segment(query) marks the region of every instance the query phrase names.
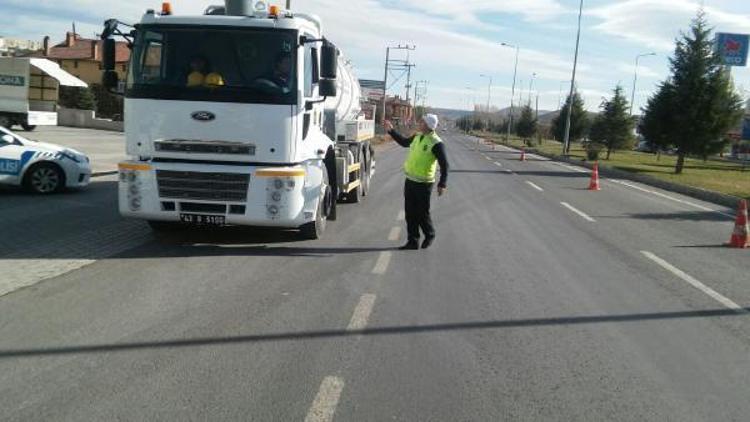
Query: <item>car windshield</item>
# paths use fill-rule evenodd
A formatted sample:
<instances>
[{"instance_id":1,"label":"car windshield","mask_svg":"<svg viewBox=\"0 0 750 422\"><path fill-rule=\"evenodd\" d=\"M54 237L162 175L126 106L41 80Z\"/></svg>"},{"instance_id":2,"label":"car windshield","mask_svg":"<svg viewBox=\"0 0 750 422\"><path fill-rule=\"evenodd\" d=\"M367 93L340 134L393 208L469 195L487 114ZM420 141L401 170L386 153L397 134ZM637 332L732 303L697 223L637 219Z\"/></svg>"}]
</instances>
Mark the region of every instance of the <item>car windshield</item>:
<instances>
[{"instance_id":1,"label":"car windshield","mask_svg":"<svg viewBox=\"0 0 750 422\"><path fill-rule=\"evenodd\" d=\"M17 143L25 144L26 143L30 142L29 140L22 137L18 135L3 127L0 127L0 137L4 136L5 135L9 135L14 138Z\"/></svg>"},{"instance_id":2,"label":"car windshield","mask_svg":"<svg viewBox=\"0 0 750 422\"><path fill-rule=\"evenodd\" d=\"M250 102L286 104L294 104L296 100L296 84L294 68L295 32L278 30L269 31L259 30L214 28L166 27L143 26L139 28L132 54L127 93L129 97L177 99L205 101Z\"/></svg>"}]
</instances>

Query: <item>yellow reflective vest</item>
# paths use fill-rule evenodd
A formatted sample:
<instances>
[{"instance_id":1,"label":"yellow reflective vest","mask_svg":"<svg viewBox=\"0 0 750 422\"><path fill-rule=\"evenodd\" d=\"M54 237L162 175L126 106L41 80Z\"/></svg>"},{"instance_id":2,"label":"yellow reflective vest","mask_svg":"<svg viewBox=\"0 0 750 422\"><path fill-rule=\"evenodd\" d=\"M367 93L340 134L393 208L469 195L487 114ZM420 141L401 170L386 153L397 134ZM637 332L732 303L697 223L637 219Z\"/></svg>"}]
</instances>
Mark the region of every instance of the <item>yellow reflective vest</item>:
<instances>
[{"instance_id":1,"label":"yellow reflective vest","mask_svg":"<svg viewBox=\"0 0 750 422\"><path fill-rule=\"evenodd\" d=\"M433 132L425 134L416 133L410 145L409 153L404 164L404 170L407 179L417 182L424 183L434 183L436 179L437 159L432 150L434 146L443 141Z\"/></svg>"}]
</instances>

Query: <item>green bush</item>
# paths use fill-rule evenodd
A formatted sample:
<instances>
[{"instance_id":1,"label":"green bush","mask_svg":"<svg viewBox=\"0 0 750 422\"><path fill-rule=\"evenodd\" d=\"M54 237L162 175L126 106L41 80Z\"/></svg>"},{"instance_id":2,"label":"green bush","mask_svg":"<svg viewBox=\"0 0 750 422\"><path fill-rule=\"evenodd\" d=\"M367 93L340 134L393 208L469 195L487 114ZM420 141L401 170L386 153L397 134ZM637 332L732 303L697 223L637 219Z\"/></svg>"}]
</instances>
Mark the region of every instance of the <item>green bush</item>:
<instances>
[{"instance_id":1,"label":"green bush","mask_svg":"<svg viewBox=\"0 0 750 422\"><path fill-rule=\"evenodd\" d=\"M59 95L59 104L66 108L85 110L96 110L96 100L90 88L60 86Z\"/></svg>"}]
</instances>

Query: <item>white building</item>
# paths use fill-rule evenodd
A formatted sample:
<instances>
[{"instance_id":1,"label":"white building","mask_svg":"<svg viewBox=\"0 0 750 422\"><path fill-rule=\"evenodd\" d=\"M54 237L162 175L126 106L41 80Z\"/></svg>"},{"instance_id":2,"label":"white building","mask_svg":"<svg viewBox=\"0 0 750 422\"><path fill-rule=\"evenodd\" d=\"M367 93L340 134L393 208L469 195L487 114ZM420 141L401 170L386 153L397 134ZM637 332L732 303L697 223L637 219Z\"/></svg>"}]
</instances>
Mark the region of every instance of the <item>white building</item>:
<instances>
[{"instance_id":1,"label":"white building","mask_svg":"<svg viewBox=\"0 0 750 422\"><path fill-rule=\"evenodd\" d=\"M28 40L13 38L8 38L0 36L0 56L11 56L16 54L34 51L42 49L42 43L37 41Z\"/></svg>"}]
</instances>

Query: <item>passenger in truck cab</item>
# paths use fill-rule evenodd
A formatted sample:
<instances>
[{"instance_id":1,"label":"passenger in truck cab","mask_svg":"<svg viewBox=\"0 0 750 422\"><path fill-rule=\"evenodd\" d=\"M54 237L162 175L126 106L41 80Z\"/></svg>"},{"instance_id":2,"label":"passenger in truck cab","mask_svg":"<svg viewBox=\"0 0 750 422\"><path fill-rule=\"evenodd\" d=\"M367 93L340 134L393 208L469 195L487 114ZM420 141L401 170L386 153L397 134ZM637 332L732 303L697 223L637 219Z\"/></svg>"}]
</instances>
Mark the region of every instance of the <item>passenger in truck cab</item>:
<instances>
[{"instance_id":1,"label":"passenger in truck cab","mask_svg":"<svg viewBox=\"0 0 750 422\"><path fill-rule=\"evenodd\" d=\"M220 73L210 71L210 67L207 59L202 56L194 56L190 62L190 72L187 77L187 87L216 87L224 85L224 80Z\"/></svg>"}]
</instances>

